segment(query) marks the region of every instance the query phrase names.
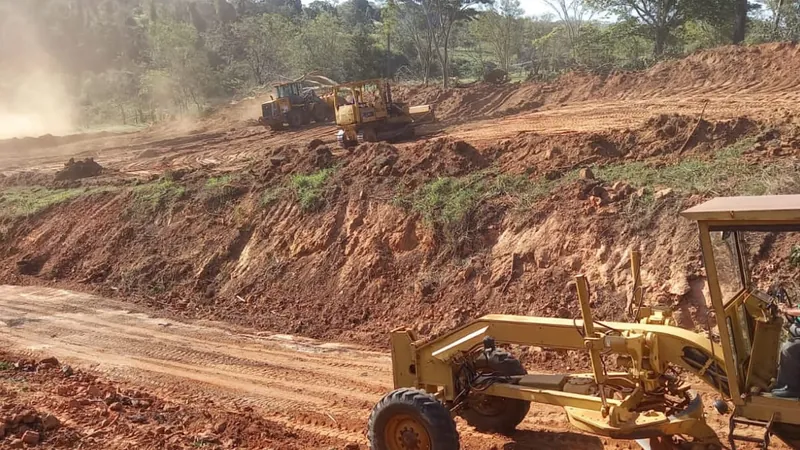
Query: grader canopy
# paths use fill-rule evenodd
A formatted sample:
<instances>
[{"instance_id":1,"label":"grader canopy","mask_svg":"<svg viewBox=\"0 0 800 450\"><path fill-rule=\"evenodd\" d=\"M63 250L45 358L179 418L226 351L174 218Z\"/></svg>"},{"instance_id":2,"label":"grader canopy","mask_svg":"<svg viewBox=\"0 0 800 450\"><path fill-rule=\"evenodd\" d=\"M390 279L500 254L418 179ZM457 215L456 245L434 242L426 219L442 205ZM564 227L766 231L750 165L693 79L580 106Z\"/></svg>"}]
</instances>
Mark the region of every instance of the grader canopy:
<instances>
[{"instance_id":1,"label":"grader canopy","mask_svg":"<svg viewBox=\"0 0 800 450\"><path fill-rule=\"evenodd\" d=\"M742 441L753 442L766 449L775 434L792 447L800 450L800 400L773 396L778 368L778 353L786 320L779 312L779 302L788 300L788 290L771 283L762 271L757 281L747 264L760 257L786 233L800 232L800 196L719 197L683 212L683 216L697 222L710 300L706 318L720 340L675 326L670 309L643 304L638 251L630 255L635 284L633 301L640 306L633 323L597 321L591 313L589 283L584 275L576 278L582 320L502 315L488 315L429 342L418 341L413 330L399 329L390 333L395 389L374 408L370 421L370 438L373 449L405 449L458 450L458 435L451 415L460 415L479 430L510 432L523 420L533 402L562 406L574 427L593 434L636 441L644 448L722 449L720 437L706 424L702 400L687 383L690 374L717 391L715 406L720 414L730 414L729 442L732 448ZM585 374L528 374L519 361L501 347L519 345L587 351L593 371ZM605 357L610 354L617 354L618 371L609 370ZM747 250L758 243L760 253Z\"/></svg>"}]
</instances>

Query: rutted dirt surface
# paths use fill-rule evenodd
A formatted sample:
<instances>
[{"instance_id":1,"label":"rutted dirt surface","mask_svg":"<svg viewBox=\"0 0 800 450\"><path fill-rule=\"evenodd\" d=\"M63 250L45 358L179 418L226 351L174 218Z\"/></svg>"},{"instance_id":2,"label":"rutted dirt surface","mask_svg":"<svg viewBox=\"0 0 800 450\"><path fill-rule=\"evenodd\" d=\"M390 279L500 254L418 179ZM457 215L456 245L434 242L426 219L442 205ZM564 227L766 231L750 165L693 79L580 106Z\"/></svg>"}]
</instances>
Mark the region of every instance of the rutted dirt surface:
<instances>
[{"instance_id":1,"label":"rutted dirt surface","mask_svg":"<svg viewBox=\"0 0 800 450\"><path fill-rule=\"evenodd\" d=\"M118 382L145 387L156 398L198 407L213 400L215 410L251 413L276 425L273 436L220 436L244 439L250 448L344 448L348 443L365 447L364 428L369 409L391 384L386 332L399 325L412 326L424 336L433 336L488 312L579 317L572 276L582 271L590 279L597 318L623 321L632 281L627 266L629 251L638 247L644 255L643 275L648 301L674 305L681 326L702 329L707 305L694 225L678 217L678 212L703 200L703 195L671 189L638 189L626 182L594 177L585 167L624 163L641 163L640 170L665 167L692 157L695 166L713 163L719 151L737 142L744 167L794 166L800 156L798 46L781 44L742 48L724 47L661 64L646 72L599 76L572 74L548 84L530 83L450 89L397 88L397 96L412 103L436 102L441 123L422 130L424 136L414 142L365 144L350 152L336 148L332 125L276 134L252 123L259 110L257 98L229 106L198 122L161 124L138 132L21 139L0 142L0 187L101 188L31 215L0 219L0 281L8 284L64 287L101 294L114 300L40 287L0 288L0 339L18 350L57 358ZM538 408L513 438L479 435L461 425L464 448L624 448L630 445L572 433L558 408ZM455 231L430 223L407 195L444 177L461 177L493 188ZM295 176L316 173L329 168L330 178L317 197L317 211L304 210L291 187ZM533 350L519 356L537 369L570 371L585 366L586 360ZM168 197L141 200L142 187L161 178ZM510 182L540 186L527 200L512 196ZM765 180L787 193L798 190L796 179ZM363 348L293 337L289 334L371 346ZM77 176L55 176L69 158ZM168 444L185 445L198 431L193 429ZM230 183L217 189L209 180L228 175ZM228 325L177 320L224 320ZM127 311L134 306L148 309L146 314ZM716 417L715 428L725 430L723 419ZM786 253L788 241L773 246ZM796 278L795 272L782 270L786 279ZM632 214L635 204L650 205Z\"/></svg>"},{"instance_id":2,"label":"rutted dirt surface","mask_svg":"<svg viewBox=\"0 0 800 450\"><path fill-rule=\"evenodd\" d=\"M225 433L196 426L170 440L170 433L154 436L141 429L110 447L85 444L101 441L77 432L71 439L84 442L84 448L124 448L135 442L136 448L189 448L203 437L227 448L306 448L311 449L366 448L365 423L372 405L391 388L390 356L354 346L326 343L284 335L227 327L212 323L182 323L131 311L126 305L102 298L53 289L0 286L0 340L6 350L36 355L49 354L76 367L87 367L101 376L74 387L60 376L47 389L77 403L71 406L92 416L94 400L104 399L108 392L118 392L107 380L134 386L152 394L118 393L129 403L108 415L109 401L96 410L96 428L104 429L112 419L125 423L143 421L153 425L149 432L161 427L176 428L168 416L157 420L152 411L169 416L179 410L190 415L193 409L204 409L213 415L211 422L217 430L226 418L225 411L254 412L267 428L259 435ZM463 448L479 450L490 448L531 449L545 447L557 449L599 449L619 444L628 449L628 443L610 441L569 432L565 418L558 408L544 407L531 414L516 435L510 438L474 433L461 423ZM147 407L137 408L145 398ZM140 398L132 407L130 398ZM61 411L61 416L76 414ZM88 393L91 385L96 394Z\"/></svg>"}]
</instances>

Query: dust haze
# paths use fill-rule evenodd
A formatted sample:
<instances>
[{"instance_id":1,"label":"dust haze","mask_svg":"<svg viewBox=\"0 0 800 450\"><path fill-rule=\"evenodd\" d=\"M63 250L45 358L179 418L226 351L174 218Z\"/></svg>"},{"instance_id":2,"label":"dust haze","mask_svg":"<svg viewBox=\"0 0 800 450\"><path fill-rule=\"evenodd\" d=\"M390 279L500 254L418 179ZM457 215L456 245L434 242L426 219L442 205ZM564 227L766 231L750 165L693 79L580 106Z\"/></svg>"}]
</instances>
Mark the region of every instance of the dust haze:
<instances>
[{"instance_id":1,"label":"dust haze","mask_svg":"<svg viewBox=\"0 0 800 450\"><path fill-rule=\"evenodd\" d=\"M71 133L74 129L74 100L68 93L68 89L57 65L52 57L43 46L39 40L37 28L19 8L6 5L0 8L0 139L19 137L34 137L49 134L57 135Z\"/></svg>"}]
</instances>

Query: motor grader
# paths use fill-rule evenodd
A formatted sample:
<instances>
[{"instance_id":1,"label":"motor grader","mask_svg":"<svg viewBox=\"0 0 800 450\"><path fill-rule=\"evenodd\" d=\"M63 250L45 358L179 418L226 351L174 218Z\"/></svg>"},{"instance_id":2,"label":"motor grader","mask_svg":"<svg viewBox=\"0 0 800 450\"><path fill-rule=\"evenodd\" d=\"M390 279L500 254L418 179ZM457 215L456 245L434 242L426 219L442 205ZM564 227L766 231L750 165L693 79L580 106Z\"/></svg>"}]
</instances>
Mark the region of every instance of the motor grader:
<instances>
[{"instance_id":1,"label":"motor grader","mask_svg":"<svg viewBox=\"0 0 800 450\"><path fill-rule=\"evenodd\" d=\"M411 107L403 103L395 102L392 97L391 87L387 81L382 79L372 79L337 85L333 89L333 96L336 121L338 126L337 139L340 145L345 148L351 148L361 143L414 138L416 126L436 120L432 105L423 105Z\"/></svg>"},{"instance_id":2,"label":"motor grader","mask_svg":"<svg viewBox=\"0 0 800 450\"><path fill-rule=\"evenodd\" d=\"M262 125L267 126L274 130L281 130L287 128L295 129L312 122L323 123L332 121L334 117L333 94L329 92L320 95L313 89L304 87L302 79L277 85L271 100L262 104L262 116L258 119Z\"/></svg>"},{"instance_id":3,"label":"motor grader","mask_svg":"<svg viewBox=\"0 0 800 450\"><path fill-rule=\"evenodd\" d=\"M630 252L634 283L631 322L608 322L595 319L590 304L590 288L586 276L576 276L576 292L582 318L569 319L489 314L431 341L419 341L412 330L400 328L390 333L395 390L384 397L374 408L369 419L369 438L373 450L459 450L459 439L453 416L458 415L480 431L511 432L524 419L532 403L562 406L572 426L585 432L616 439L634 440L644 449L722 449L721 439L706 422L702 398L687 382L688 378L702 381L717 397L713 404L719 414L730 414L728 443L733 450L744 441L767 449L774 435L794 449L800 449L800 400L773 396L770 391L775 387L780 343L786 319L781 313L780 302L787 301L786 290L762 289L764 280L754 281L747 264L757 258L746 250L759 235L765 243L778 234L800 231L800 195L716 198L682 212L683 217L697 222L711 307L708 311L708 335L677 327L669 308L644 304L638 251ZM591 363L591 373L528 373L520 362L506 350L526 346L587 352ZM618 358L610 369L609 355ZM710 332L716 330L718 341Z\"/></svg>"}]
</instances>

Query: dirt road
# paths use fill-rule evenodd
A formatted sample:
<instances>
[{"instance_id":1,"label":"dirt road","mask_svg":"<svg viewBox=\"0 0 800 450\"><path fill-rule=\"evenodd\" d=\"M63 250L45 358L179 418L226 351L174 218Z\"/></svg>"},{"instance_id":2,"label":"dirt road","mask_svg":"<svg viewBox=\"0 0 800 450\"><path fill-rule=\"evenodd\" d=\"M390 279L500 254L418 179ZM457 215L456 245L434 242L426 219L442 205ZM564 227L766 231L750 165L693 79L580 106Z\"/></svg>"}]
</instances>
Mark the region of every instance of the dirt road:
<instances>
[{"instance_id":1,"label":"dirt road","mask_svg":"<svg viewBox=\"0 0 800 450\"><path fill-rule=\"evenodd\" d=\"M343 444L357 443L366 448L365 425L371 406L392 387L389 355L344 345L325 343L290 336L230 328L217 323L189 324L153 317L117 302L89 295L47 288L0 286L0 342L10 350L35 354L46 354L105 375L110 379L140 385L163 396L201 402L212 397L218 406L250 407L277 423ZM601 449L611 442L570 432L558 408L536 408L513 438L477 434L462 426L463 449L505 448L530 449L546 445L556 449ZM626 442L614 442L610 448L634 448L638 448Z\"/></svg>"}]
</instances>

